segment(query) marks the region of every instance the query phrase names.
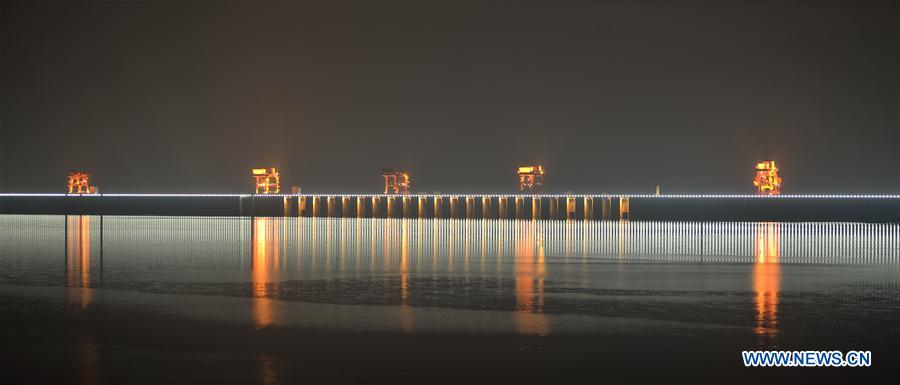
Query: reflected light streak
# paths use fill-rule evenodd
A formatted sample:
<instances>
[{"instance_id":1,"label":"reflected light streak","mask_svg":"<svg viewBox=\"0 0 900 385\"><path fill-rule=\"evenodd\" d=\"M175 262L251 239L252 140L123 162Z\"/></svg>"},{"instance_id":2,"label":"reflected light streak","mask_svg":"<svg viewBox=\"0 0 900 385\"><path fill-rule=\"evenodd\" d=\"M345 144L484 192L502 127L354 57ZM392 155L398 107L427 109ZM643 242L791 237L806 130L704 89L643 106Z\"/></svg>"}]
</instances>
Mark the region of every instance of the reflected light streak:
<instances>
[{"instance_id":1,"label":"reflected light streak","mask_svg":"<svg viewBox=\"0 0 900 385\"><path fill-rule=\"evenodd\" d=\"M775 223L761 223L755 227L755 261L753 269L753 285L755 294L756 316L754 332L758 337L759 346L767 348L777 348L777 322L781 273L779 246L779 225Z\"/></svg>"},{"instance_id":2,"label":"reflected light streak","mask_svg":"<svg viewBox=\"0 0 900 385\"><path fill-rule=\"evenodd\" d=\"M408 280L409 276L409 255L408 220L402 218L400 246L401 250L400 271L400 288L401 294L400 321L402 328L406 333L412 333L414 326L414 320L412 310L408 304L409 294Z\"/></svg>"},{"instance_id":3,"label":"reflected light streak","mask_svg":"<svg viewBox=\"0 0 900 385\"><path fill-rule=\"evenodd\" d=\"M277 384L281 382L279 379L278 373L276 368L278 364L276 358L268 354L263 353L259 355L259 383L265 385Z\"/></svg>"},{"instance_id":4,"label":"reflected light streak","mask_svg":"<svg viewBox=\"0 0 900 385\"><path fill-rule=\"evenodd\" d=\"M74 342L74 353L78 360L79 367L75 370L73 379L75 383L92 384L104 383L101 373L102 367L99 347L93 336L82 336Z\"/></svg>"},{"instance_id":5,"label":"reflected light streak","mask_svg":"<svg viewBox=\"0 0 900 385\"><path fill-rule=\"evenodd\" d=\"M91 275L91 249L90 216L79 216L68 216L66 220L67 231L66 244L66 285L70 288L66 291L68 304L78 306L82 309L86 308L92 302ZM73 342L74 355L78 358L78 367L73 374L78 383L102 383L100 360L100 353L94 337L86 334Z\"/></svg>"},{"instance_id":6,"label":"reflected light streak","mask_svg":"<svg viewBox=\"0 0 900 385\"><path fill-rule=\"evenodd\" d=\"M68 216L66 225L68 228L66 242L67 255L66 260L66 285L70 287L76 287L82 289L77 291L77 296L74 296L69 299L69 303L79 303L82 308L88 307L92 299L92 292L90 288L91 282L91 261L90 248L91 244L90 225L90 216L78 216ZM76 292L71 289L68 292L73 296Z\"/></svg>"},{"instance_id":7,"label":"reflected light streak","mask_svg":"<svg viewBox=\"0 0 900 385\"><path fill-rule=\"evenodd\" d=\"M264 328L272 325L274 321L274 315L273 300L269 297L278 295L273 280L274 273L279 269L280 231L280 221L273 218L254 218L253 226L254 238L251 257L252 263L252 286L254 302L253 310L254 314L254 323L257 328Z\"/></svg>"},{"instance_id":8,"label":"reflected light streak","mask_svg":"<svg viewBox=\"0 0 900 385\"><path fill-rule=\"evenodd\" d=\"M550 331L547 319L543 313L543 295L544 253L540 232L536 228L538 222L522 222L517 227L515 234L515 288L516 304L515 321L516 329L519 333L545 335ZM537 242L534 236L537 230ZM537 258L534 257L537 248ZM537 279L537 288L534 287Z\"/></svg>"}]
</instances>

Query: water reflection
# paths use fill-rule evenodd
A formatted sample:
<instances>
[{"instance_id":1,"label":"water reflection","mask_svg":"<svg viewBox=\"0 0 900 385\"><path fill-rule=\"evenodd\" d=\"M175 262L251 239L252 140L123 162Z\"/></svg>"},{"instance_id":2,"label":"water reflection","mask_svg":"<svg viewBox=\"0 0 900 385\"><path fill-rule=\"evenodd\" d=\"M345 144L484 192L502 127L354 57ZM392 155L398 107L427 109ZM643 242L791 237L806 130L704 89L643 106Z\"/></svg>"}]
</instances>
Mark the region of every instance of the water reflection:
<instances>
[{"instance_id":1,"label":"water reflection","mask_svg":"<svg viewBox=\"0 0 900 385\"><path fill-rule=\"evenodd\" d=\"M515 316L516 328L520 333L545 335L550 331L546 317L543 313L544 289L545 257L542 234L540 230L540 222L518 222L515 231L515 282L516 310Z\"/></svg>"},{"instance_id":2,"label":"water reflection","mask_svg":"<svg viewBox=\"0 0 900 385\"><path fill-rule=\"evenodd\" d=\"M271 298L278 295L278 287L275 283L275 276L279 269L282 257L283 220L279 218L253 218L252 222L251 245L251 273L253 296L253 306L254 324L258 330L274 325L275 320L275 304ZM258 358L258 370L259 382L266 385L280 383L277 368L277 359L269 354L261 353Z\"/></svg>"},{"instance_id":3,"label":"water reflection","mask_svg":"<svg viewBox=\"0 0 900 385\"><path fill-rule=\"evenodd\" d=\"M258 368L259 383L265 385L269 385L281 383L279 375L279 371L277 367L278 363L277 359L272 355L263 353L258 356Z\"/></svg>"},{"instance_id":4,"label":"water reflection","mask_svg":"<svg viewBox=\"0 0 900 385\"><path fill-rule=\"evenodd\" d=\"M639 296L660 291L739 293L753 292L753 302L739 305L756 316L742 318L743 325L751 326L763 344L772 344L785 323L782 290L795 285L825 285L827 280L870 279L872 274L887 274L880 282L894 283L900 259L900 225L888 224L834 223L744 223L601 221L357 219L347 218L254 218L110 217L79 217L1 215L0 220L0 278L4 283L70 286L72 308L87 307L102 276L104 287L178 293L202 293L252 297L252 324L261 329L291 321L276 299L330 303L391 305L391 325L407 333L424 328L429 318L416 310L428 307L502 310L511 330L531 334L550 334L565 327L549 315L569 310L564 301L604 301L619 294ZM814 264L813 268L851 264L893 267L841 270L858 276L833 274L816 280L783 279L782 264ZM585 305L576 311L616 316L620 306L633 306L616 303L612 306ZM653 311L654 306L633 309L638 315ZM733 279L736 270L746 279Z\"/></svg>"},{"instance_id":5,"label":"water reflection","mask_svg":"<svg viewBox=\"0 0 900 385\"><path fill-rule=\"evenodd\" d=\"M412 332L414 328L414 319L412 310L409 304L409 261L410 255L408 233L408 220L404 220L402 223L400 243L400 266L399 270L400 280L400 294L401 302L399 314L400 318L400 323L403 330L408 333Z\"/></svg>"},{"instance_id":6,"label":"water reflection","mask_svg":"<svg viewBox=\"0 0 900 385\"><path fill-rule=\"evenodd\" d=\"M274 321L274 308L271 297L278 296L278 286L273 283L275 274L280 268L280 259L282 222L281 218L253 218L251 267L254 304L254 320L257 328L264 328L272 325Z\"/></svg>"},{"instance_id":7,"label":"water reflection","mask_svg":"<svg viewBox=\"0 0 900 385\"><path fill-rule=\"evenodd\" d=\"M541 241L546 255L556 258L690 262L740 262L755 263L759 254L757 238L759 223L571 221L426 220L396 219L256 218L250 229L247 218L107 217L103 231L105 253L117 258L106 263L110 268L142 270L159 264L188 267L218 266L224 268L242 268L251 254L280 265L282 270L316 272L389 271L396 274L404 246L410 274L428 271L451 273L468 262L470 271L473 266L489 269L492 262L510 262L526 236L532 242ZM773 228L779 235L779 260L783 263L897 264L900 260L900 226L892 224L835 223L780 223ZM100 231L96 218L70 215L65 223L62 217L1 215L0 254L6 261L42 262L29 256L49 257L56 252L55 243L45 240L66 234L67 280L74 286L94 285L96 280L84 266L99 265L93 257ZM257 234L252 249L246 245ZM524 228L532 229L533 234L521 233ZM65 229L57 224L66 223Z\"/></svg>"},{"instance_id":8,"label":"water reflection","mask_svg":"<svg viewBox=\"0 0 900 385\"><path fill-rule=\"evenodd\" d=\"M66 275L67 285L73 287L89 287L91 282L90 259L90 216L67 216L66 260L67 266Z\"/></svg>"},{"instance_id":9,"label":"water reflection","mask_svg":"<svg viewBox=\"0 0 900 385\"><path fill-rule=\"evenodd\" d=\"M74 383L87 384L98 384L102 382L99 346L92 335L82 335L73 340L71 348L73 351L71 356L76 357L77 364L74 369L73 376Z\"/></svg>"},{"instance_id":10,"label":"water reflection","mask_svg":"<svg viewBox=\"0 0 900 385\"><path fill-rule=\"evenodd\" d=\"M67 309L74 311L73 306L77 309L85 309L91 304L94 292L91 288L92 284L91 253L91 216L65 216L65 277L67 289L66 294ZM94 336L86 333L73 339L70 346L77 361L73 375L79 383L101 383L99 349Z\"/></svg>"},{"instance_id":11,"label":"water reflection","mask_svg":"<svg viewBox=\"0 0 900 385\"><path fill-rule=\"evenodd\" d=\"M759 339L760 348L777 348L778 318L778 309L781 279L781 268L779 258L779 223L762 223L757 225L755 237L755 253L756 259L753 269L753 286L755 294L756 314L756 325L754 330Z\"/></svg>"},{"instance_id":12,"label":"water reflection","mask_svg":"<svg viewBox=\"0 0 900 385\"><path fill-rule=\"evenodd\" d=\"M91 287L91 216L66 216L66 286L80 288L80 290L69 289L69 304L78 304L83 308L88 306L91 301L92 292L89 288Z\"/></svg>"}]
</instances>

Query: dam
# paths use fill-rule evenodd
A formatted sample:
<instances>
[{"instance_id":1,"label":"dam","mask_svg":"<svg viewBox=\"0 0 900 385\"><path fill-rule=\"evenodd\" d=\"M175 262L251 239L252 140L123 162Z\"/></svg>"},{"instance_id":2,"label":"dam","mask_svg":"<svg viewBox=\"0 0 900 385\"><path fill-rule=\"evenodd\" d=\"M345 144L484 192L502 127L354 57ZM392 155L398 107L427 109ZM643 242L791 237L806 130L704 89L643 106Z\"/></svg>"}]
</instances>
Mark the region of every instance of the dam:
<instances>
[{"instance_id":1,"label":"dam","mask_svg":"<svg viewBox=\"0 0 900 385\"><path fill-rule=\"evenodd\" d=\"M360 218L499 219L570 220L602 220L784 222L851 222L890 223L900 222L900 195L650 195L628 194L326 194L19 194L0 193L0 214L95 215L208 216Z\"/></svg>"}]
</instances>

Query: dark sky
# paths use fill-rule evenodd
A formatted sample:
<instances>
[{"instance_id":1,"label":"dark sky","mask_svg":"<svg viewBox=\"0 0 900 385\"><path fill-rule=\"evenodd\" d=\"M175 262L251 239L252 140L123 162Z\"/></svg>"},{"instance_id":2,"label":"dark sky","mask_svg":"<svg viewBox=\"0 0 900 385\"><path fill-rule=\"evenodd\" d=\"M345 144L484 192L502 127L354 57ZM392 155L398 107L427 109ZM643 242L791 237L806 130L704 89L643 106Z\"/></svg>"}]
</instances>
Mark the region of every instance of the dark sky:
<instances>
[{"instance_id":1,"label":"dark sky","mask_svg":"<svg viewBox=\"0 0 900 385\"><path fill-rule=\"evenodd\" d=\"M754 161L773 158L780 163L787 193L900 192L900 8L897 1L365 1L282 2L260 1L2 1L0 34L0 192L62 192L68 168L89 170L104 192L248 192L251 166L279 166L285 186L299 184L305 192L378 192L380 167L399 167L411 170L416 192L514 192L516 165L541 162L548 169L547 192L652 192L658 183L666 193L750 193Z\"/></svg>"}]
</instances>

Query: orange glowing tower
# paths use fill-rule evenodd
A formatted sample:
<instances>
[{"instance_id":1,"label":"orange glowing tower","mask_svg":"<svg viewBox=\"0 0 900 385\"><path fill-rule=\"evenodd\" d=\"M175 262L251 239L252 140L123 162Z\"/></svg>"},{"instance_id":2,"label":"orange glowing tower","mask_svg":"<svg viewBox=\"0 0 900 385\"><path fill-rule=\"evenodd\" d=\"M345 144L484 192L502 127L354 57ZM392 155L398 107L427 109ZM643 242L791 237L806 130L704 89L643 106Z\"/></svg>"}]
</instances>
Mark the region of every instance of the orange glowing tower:
<instances>
[{"instance_id":1,"label":"orange glowing tower","mask_svg":"<svg viewBox=\"0 0 900 385\"><path fill-rule=\"evenodd\" d=\"M254 168L251 175L255 178L256 194L276 194L280 192L280 178L276 168Z\"/></svg>"},{"instance_id":2,"label":"orange glowing tower","mask_svg":"<svg viewBox=\"0 0 900 385\"><path fill-rule=\"evenodd\" d=\"M773 160L766 160L757 163L755 168L756 174L753 183L757 188L757 194L764 195L779 195L781 192L782 178L778 176L778 169Z\"/></svg>"},{"instance_id":3,"label":"orange glowing tower","mask_svg":"<svg viewBox=\"0 0 900 385\"><path fill-rule=\"evenodd\" d=\"M410 194L411 184L409 173L404 171L389 168L381 169L381 174L384 178L385 184L384 194L392 193L395 194Z\"/></svg>"},{"instance_id":4,"label":"orange glowing tower","mask_svg":"<svg viewBox=\"0 0 900 385\"><path fill-rule=\"evenodd\" d=\"M96 187L89 185L90 174L75 170L68 173L68 194L90 194L96 192Z\"/></svg>"},{"instance_id":5,"label":"orange glowing tower","mask_svg":"<svg viewBox=\"0 0 900 385\"><path fill-rule=\"evenodd\" d=\"M518 168L518 172L520 188L520 191L525 192L539 192L544 182L544 171L542 165L536 165L534 166L523 166Z\"/></svg>"}]
</instances>

